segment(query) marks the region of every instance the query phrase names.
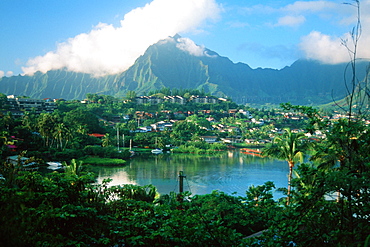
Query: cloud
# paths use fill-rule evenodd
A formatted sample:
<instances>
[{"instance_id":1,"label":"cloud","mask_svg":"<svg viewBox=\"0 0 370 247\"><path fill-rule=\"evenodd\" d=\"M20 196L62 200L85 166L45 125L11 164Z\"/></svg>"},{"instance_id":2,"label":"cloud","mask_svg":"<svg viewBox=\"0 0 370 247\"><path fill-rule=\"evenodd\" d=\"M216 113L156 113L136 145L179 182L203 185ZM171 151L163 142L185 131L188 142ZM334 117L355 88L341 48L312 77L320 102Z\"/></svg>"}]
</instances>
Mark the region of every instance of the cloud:
<instances>
[{"instance_id":1,"label":"cloud","mask_svg":"<svg viewBox=\"0 0 370 247\"><path fill-rule=\"evenodd\" d=\"M302 40L300 44L300 48L304 53L306 58L311 59L318 60L325 63L331 63L329 64L344 62L348 61L348 53L346 53L345 47L341 45L341 38L334 38L316 31L312 31L309 35L302 37Z\"/></svg>"},{"instance_id":2,"label":"cloud","mask_svg":"<svg viewBox=\"0 0 370 247\"><path fill-rule=\"evenodd\" d=\"M208 55L205 53L205 47L196 45L193 41L188 38L178 38L177 41L176 47L182 50L187 52L192 55L197 56L204 56Z\"/></svg>"},{"instance_id":3,"label":"cloud","mask_svg":"<svg viewBox=\"0 0 370 247\"><path fill-rule=\"evenodd\" d=\"M14 72L13 74L13 71L7 71L5 74L5 72L0 70L0 78L4 77L5 76L9 77L13 76Z\"/></svg>"},{"instance_id":4,"label":"cloud","mask_svg":"<svg viewBox=\"0 0 370 247\"><path fill-rule=\"evenodd\" d=\"M350 33L345 33L340 37L331 36L317 31L312 31L311 33L301 38L300 48L305 55L306 58L318 60L322 62L332 64L346 62L350 61L351 57L349 51L354 51L354 44ZM357 58L370 59L370 50L367 48L370 41L370 16L367 14L370 13L370 0L366 1L362 1L360 6L361 16L360 20L361 22L361 35L357 47L356 54ZM347 22L350 18L352 21L352 26L356 25L357 17L356 9L354 7L352 17L346 19ZM343 41L345 41L346 46L343 45Z\"/></svg>"},{"instance_id":5,"label":"cloud","mask_svg":"<svg viewBox=\"0 0 370 247\"><path fill-rule=\"evenodd\" d=\"M266 5L259 4L249 7L245 7L240 10L247 14L266 14L271 15L269 14L283 13L292 15L293 14L298 14L309 13L320 12L335 9L340 4L334 2L326 1L295 1L295 2L282 7L276 8Z\"/></svg>"},{"instance_id":6,"label":"cloud","mask_svg":"<svg viewBox=\"0 0 370 247\"><path fill-rule=\"evenodd\" d=\"M266 23L264 24L270 27L278 27L283 26L296 27L301 25L306 22L307 17L314 14L326 19L333 15L337 15L341 13L345 12L345 6L334 2L326 1L295 1L294 3L290 4L280 7L274 7L266 5L258 4L250 7L242 8L242 12L246 14L253 15L269 15L276 20L275 21Z\"/></svg>"},{"instance_id":7,"label":"cloud","mask_svg":"<svg viewBox=\"0 0 370 247\"><path fill-rule=\"evenodd\" d=\"M214 0L154 0L143 7L135 9L126 14L118 27L108 24L100 23L92 30L88 33L83 33L69 39L63 43L59 43L55 51L51 51L42 56L39 56L31 59L27 62L27 66L22 68L24 74L32 74L38 71L44 72L64 68L70 71L80 72L92 74L95 76L103 76L109 74L114 74L122 72L129 68L140 55L142 55L149 46L169 36L173 36L177 33L192 32L201 32L200 27L206 20L216 20L219 16L221 8Z\"/></svg>"},{"instance_id":8,"label":"cloud","mask_svg":"<svg viewBox=\"0 0 370 247\"><path fill-rule=\"evenodd\" d=\"M326 10L335 9L338 5L338 3L336 3L328 1L297 1L284 7L281 10L288 12L302 13L305 12L320 12L324 10Z\"/></svg>"},{"instance_id":9,"label":"cloud","mask_svg":"<svg viewBox=\"0 0 370 247\"><path fill-rule=\"evenodd\" d=\"M304 16L300 15L298 16L285 16L280 18L275 26L292 26L290 27L298 26L306 21L306 18Z\"/></svg>"}]
</instances>

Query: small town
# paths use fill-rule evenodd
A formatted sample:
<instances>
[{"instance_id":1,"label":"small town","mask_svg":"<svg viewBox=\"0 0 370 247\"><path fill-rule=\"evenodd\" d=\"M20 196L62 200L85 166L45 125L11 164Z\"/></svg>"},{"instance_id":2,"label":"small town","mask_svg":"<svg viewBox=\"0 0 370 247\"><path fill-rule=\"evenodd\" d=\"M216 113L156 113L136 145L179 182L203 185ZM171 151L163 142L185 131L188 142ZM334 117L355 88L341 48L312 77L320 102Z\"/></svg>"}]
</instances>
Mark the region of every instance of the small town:
<instances>
[{"instance_id":1,"label":"small town","mask_svg":"<svg viewBox=\"0 0 370 247\"><path fill-rule=\"evenodd\" d=\"M0 1L1 16L0 61L0 247L312 247L370 247L370 0L243 1L239 0L195 0L19 1Z\"/></svg>"},{"instance_id":2,"label":"small town","mask_svg":"<svg viewBox=\"0 0 370 247\"><path fill-rule=\"evenodd\" d=\"M306 132L304 128L307 118L299 112L273 109L255 109L246 106L238 105L228 99L209 96L191 96L187 98L180 96L164 96L160 97L146 96L140 96L129 100L125 99L120 101L110 96L90 94L87 99L80 101L66 101L62 99L31 99L27 97L19 97L12 95L7 96L3 103L3 114L16 118L23 118L31 113L38 117L42 114L49 114L53 115L54 111L59 112L58 105L64 107L71 106L82 109L99 108L102 114L96 118L105 129L90 129L88 135L102 139L107 136L111 136L110 143L117 143L116 129L126 134L127 141L122 145L128 147L129 142L136 147L154 147L152 135L160 139L163 133L167 134L176 131L187 131L186 127L195 129L191 136L183 142L170 142L168 137L166 143L160 142L159 146L162 148L166 146L170 147L192 141L199 141L207 143L220 143L232 146L261 147L272 142L276 135L281 134L284 128L290 128L293 133ZM346 118L346 115L333 112L321 117L326 120L332 122L342 118ZM304 133L309 139L324 139L326 134L318 130L312 133ZM17 148L16 140L7 145L15 150ZM178 123L189 124L182 130ZM113 104L121 106L120 110L112 108ZM84 126L88 123L78 123ZM364 122L365 124L369 124L369 120ZM182 132L181 137L187 134Z\"/></svg>"}]
</instances>

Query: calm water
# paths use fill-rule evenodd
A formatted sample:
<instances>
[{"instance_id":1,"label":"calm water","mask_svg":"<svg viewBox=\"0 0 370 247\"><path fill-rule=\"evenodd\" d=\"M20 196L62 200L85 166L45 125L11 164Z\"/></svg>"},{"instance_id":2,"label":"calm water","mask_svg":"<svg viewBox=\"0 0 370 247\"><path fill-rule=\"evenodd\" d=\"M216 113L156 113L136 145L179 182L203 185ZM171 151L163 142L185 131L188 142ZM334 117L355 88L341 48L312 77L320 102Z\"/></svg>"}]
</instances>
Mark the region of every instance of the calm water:
<instances>
[{"instance_id":1,"label":"calm water","mask_svg":"<svg viewBox=\"0 0 370 247\"><path fill-rule=\"evenodd\" d=\"M104 179L109 178L113 179L110 185L129 184L143 185L152 184L157 187L159 193L166 194L172 191L178 192L179 187L178 175L181 170L187 178L184 181L184 190L189 191L193 194L205 194L210 193L214 190L218 190L230 194L236 192L236 195L244 196L249 186L254 185L261 185L267 181L273 181L276 187L287 187L288 166L285 162L267 158L261 158L242 154L238 150L223 152L218 155L212 156L204 156L188 154L183 154L139 155L134 157L128 164L123 167L99 167L96 172L98 173L98 183ZM283 196L278 193L274 193L275 197Z\"/></svg>"}]
</instances>

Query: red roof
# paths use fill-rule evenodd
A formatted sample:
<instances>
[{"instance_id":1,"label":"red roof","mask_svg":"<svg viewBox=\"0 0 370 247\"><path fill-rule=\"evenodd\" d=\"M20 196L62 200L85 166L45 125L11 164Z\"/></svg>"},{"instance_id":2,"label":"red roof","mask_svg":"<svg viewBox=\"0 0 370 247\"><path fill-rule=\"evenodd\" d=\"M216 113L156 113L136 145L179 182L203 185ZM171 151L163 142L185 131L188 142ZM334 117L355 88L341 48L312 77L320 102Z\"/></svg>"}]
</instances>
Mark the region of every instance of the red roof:
<instances>
[{"instance_id":1,"label":"red roof","mask_svg":"<svg viewBox=\"0 0 370 247\"><path fill-rule=\"evenodd\" d=\"M91 134L87 134L90 136L98 137L98 138L106 136L103 134L93 133Z\"/></svg>"}]
</instances>

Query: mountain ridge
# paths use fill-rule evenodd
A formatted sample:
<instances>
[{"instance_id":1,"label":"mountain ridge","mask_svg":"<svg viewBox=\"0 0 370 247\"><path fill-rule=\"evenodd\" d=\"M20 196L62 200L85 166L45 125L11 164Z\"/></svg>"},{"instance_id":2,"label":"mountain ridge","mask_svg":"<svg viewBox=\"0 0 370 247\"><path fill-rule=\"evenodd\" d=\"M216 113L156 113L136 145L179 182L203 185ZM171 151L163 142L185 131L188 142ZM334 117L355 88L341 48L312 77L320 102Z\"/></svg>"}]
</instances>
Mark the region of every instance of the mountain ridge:
<instances>
[{"instance_id":1,"label":"mountain ridge","mask_svg":"<svg viewBox=\"0 0 370 247\"><path fill-rule=\"evenodd\" d=\"M6 94L25 95L34 98L50 98L83 99L87 93L105 94L120 97L124 96L129 91L136 91L138 95L143 95L150 91L164 87L171 88L184 88L200 89L219 97L231 97L236 103L276 103L289 102L297 104L316 104L327 103L334 99L343 98L346 93L344 77L349 76L352 72L344 73L347 64L328 65L311 60L298 60L291 65L279 70L275 69L263 68L252 69L249 65L242 63L233 63L229 58L221 56L215 52L198 46L186 47L183 39L179 35L161 41L149 47L144 54L137 58L134 64L128 69L120 74L104 76L99 78L86 74L61 70L49 71L45 74L38 72L31 76L16 76L0 78L0 92ZM365 78L365 73L368 62L359 62L357 74L359 79Z\"/></svg>"}]
</instances>

